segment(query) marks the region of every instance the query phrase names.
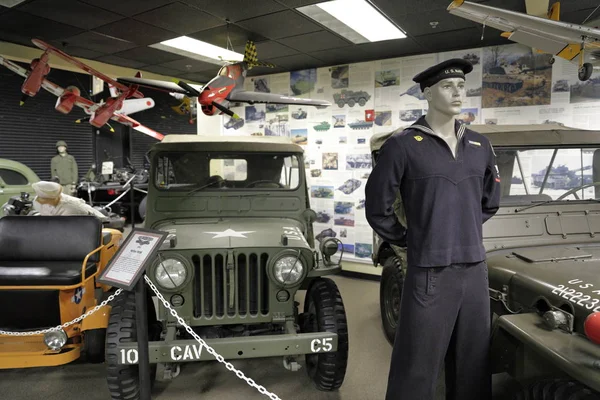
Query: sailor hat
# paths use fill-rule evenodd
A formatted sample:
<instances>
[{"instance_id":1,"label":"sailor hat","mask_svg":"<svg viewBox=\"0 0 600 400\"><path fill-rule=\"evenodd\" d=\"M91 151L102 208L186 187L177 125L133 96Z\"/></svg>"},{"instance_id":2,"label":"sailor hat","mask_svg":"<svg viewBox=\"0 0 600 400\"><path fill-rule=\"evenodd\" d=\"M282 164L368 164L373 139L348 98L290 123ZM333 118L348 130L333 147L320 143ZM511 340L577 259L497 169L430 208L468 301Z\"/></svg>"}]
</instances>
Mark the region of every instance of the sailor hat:
<instances>
[{"instance_id":1,"label":"sailor hat","mask_svg":"<svg viewBox=\"0 0 600 400\"><path fill-rule=\"evenodd\" d=\"M455 58L442 62L427 69L416 75L413 79L414 82L419 83L422 91L427 87L431 86L444 79L459 77L465 79L465 75L469 73L473 70L472 64L463 59Z\"/></svg>"},{"instance_id":2,"label":"sailor hat","mask_svg":"<svg viewBox=\"0 0 600 400\"><path fill-rule=\"evenodd\" d=\"M32 187L39 198L46 198L51 199L58 198L61 194L62 190L62 186L58 183L46 181L38 181L40 182L33 183Z\"/></svg>"}]
</instances>

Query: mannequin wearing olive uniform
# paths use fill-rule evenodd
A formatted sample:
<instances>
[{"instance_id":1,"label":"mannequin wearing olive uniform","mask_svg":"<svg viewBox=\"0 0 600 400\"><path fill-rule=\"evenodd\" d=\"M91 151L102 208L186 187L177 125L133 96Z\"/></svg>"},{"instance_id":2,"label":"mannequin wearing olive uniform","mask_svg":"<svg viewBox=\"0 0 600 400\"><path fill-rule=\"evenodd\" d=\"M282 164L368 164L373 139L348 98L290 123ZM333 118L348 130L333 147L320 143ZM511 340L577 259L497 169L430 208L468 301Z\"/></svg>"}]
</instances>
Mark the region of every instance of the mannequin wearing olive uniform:
<instances>
[{"instance_id":1,"label":"mannequin wearing olive uniform","mask_svg":"<svg viewBox=\"0 0 600 400\"><path fill-rule=\"evenodd\" d=\"M52 179L57 178L59 183L63 186L64 193L69 194L75 194L76 189L76 185L78 181L78 167L75 158L71 155L67 153L67 145L65 141L58 141L56 144L58 154L52 158L51 165L51 169Z\"/></svg>"}]
</instances>

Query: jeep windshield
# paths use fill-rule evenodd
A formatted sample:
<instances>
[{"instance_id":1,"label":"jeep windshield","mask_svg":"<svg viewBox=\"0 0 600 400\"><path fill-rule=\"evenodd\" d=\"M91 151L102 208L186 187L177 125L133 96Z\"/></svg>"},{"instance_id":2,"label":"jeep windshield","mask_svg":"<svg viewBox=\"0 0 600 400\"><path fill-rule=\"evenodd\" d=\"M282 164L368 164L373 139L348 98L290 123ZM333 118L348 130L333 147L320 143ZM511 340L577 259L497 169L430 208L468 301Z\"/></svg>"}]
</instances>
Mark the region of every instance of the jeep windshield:
<instances>
[{"instance_id":1,"label":"jeep windshield","mask_svg":"<svg viewBox=\"0 0 600 400\"><path fill-rule=\"evenodd\" d=\"M584 147L558 148L534 148L530 147L520 149L514 148L496 148L496 158L500 176L502 192L501 205L521 205L526 206L558 201L596 200L600 199L600 149Z\"/></svg>"},{"instance_id":2,"label":"jeep windshield","mask_svg":"<svg viewBox=\"0 0 600 400\"><path fill-rule=\"evenodd\" d=\"M155 168L155 185L160 190L196 192L203 191L245 190L252 191L279 191L294 190L299 187L301 178L298 157L294 154L265 153L255 152L242 153L220 152L179 151L175 152L164 152L159 154Z\"/></svg>"}]
</instances>

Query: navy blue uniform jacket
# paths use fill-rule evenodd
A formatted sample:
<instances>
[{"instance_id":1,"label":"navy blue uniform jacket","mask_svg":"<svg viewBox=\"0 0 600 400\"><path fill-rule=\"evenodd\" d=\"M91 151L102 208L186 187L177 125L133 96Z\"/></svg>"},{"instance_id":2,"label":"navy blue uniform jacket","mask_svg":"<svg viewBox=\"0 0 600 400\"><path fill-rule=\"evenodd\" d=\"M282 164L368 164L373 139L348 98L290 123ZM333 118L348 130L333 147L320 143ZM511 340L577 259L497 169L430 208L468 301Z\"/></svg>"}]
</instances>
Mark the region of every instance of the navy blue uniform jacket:
<instances>
[{"instance_id":1,"label":"navy blue uniform jacket","mask_svg":"<svg viewBox=\"0 0 600 400\"><path fill-rule=\"evenodd\" d=\"M365 189L366 195L365 208L367 221L376 233L389 243L401 246L406 242L408 264L421 267L445 266L455 263L479 262L485 260L485 250L483 246L482 225L498 211L500 196L500 180L493 149L488 139L482 135L470 130L457 122L456 127L458 143L455 157L447 143L433 132L422 116L418 121L400 133L391 135L381 147L377 162L370 175ZM402 197L408 228L403 227L395 216L393 206L398 190Z\"/></svg>"}]
</instances>

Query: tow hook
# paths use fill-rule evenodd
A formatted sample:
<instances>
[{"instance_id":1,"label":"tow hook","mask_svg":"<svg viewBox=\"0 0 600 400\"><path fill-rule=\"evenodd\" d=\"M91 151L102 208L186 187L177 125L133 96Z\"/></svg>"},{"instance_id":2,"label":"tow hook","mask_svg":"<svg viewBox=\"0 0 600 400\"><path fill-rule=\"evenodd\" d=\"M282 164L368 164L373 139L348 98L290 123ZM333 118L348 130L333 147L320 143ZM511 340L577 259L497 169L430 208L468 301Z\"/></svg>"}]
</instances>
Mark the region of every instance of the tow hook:
<instances>
[{"instance_id":1,"label":"tow hook","mask_svg":"<svg viewBox=\"0 0 600 400\"><path fill-rule=\"evenodd\" d=\"M298 371L302 368L300 364L297 362L295 357L289 357L289 356L283 358L283 364L286 369L293 372L297 372Z\"/></svg>"}]
</instances>

